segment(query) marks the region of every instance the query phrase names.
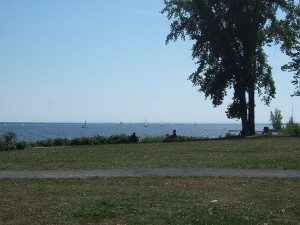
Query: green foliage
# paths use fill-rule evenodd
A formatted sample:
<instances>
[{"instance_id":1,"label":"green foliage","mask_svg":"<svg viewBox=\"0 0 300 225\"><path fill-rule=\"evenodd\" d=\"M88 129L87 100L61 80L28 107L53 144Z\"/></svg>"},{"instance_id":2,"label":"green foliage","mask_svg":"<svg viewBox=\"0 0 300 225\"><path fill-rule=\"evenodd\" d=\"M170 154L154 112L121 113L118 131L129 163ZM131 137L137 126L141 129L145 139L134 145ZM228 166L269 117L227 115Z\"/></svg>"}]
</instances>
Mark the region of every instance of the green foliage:
<instances>
[{"instance_id":1,"label":"green foliage","mask_svg":"<svg viewBox=\"0 0 300 225\"><path fill-rule=\"evenodd\" d=\"M139 138L134 132L133 134L129 136L124 134L117 135L113 135L109 137L106 137L98 135L91 137L80 137L74 138L70 140L66 138L59 138L43 140L36 141L35 143L31 143L32 146L45 147L59 146L63 146L86 145L91 145L110 144L114 144L133 143L137 143L139 142Z\"/></svg>"},{"instance_id":2,"label":"green foliage","mask_svg":"<svg viewBox=\"0 0 300 225\"><path fill-rule=\"evenodd\" d=\"M277 109L275 109L274 114L271 110L270 116L270 120L274 129L277 131L281 130L282 126L282 118L283 118L281 114L281 111Z\"/></svg>"},{"instance_id":3,"label":"green foliage","mask_svg":"<svg viewBox=\"0 0 300 225\"><path fill-rule=\"evenodd\" d=\"M289 34L284 36L282 40L284 44L282 48L289 57L290 57L291 61L288 63L282 66L282 70L285 71L294 72L294 79L292 82L295 86L294 94L291 96L300 96L300 18L300 4L299 1L297 7L293 11L289 13L289 17L294 17L299 18L295 21L292 21L292 24L282 23L282 26L289 26L290 28L290 32Z\"/></svg>"},{"instance_id":4,"label":"green foliage","mask_svg":"<svg viewBox=\"0 0 300 225\"><path fill-rule=\"evenodd\" d=\"M56 146L66 146L70 145L70 140L66 138L57 138L53 140L53 145Z\"/></svg>"},{"instance_id":5,"label":"green foliage","mask_svg":"<svg viewBox=\"0 0 300 225\"><path fill-rule=\"evenodd\" d=\"M0 151L20 150L22 150L26 148L26 143L24 142L17 142L17 135L13 132L5 132L0 139Z\"/></svg>"},{"instance_id":6,"label":"green foliage","mask_svg":"<svg viewBox=\"0 0 300 225\"><path fill-rule=\"evenodd\" d=\"M225 138L230 138L237 137L237 135L230 133L232 132L228 132L225 134Z\"/></svg>"},{"instance_id":7,"label":"green foliage","mask_svg":"<svg viewBox=\"0 0 300 225\"><path fill-rule=\"evenodd\" d=\"M296 23L298 17L292 13L296 8L294 1L266 1L262 0L254 1L201 0L191 0L187 1L171 0L165 0L165 7L161 12L167 14L167 18L172 21L170 28L170 34L166 37L166 42L175 41L180 38L184 40L187 36L196 43L192 46L192 56L197 62L198 68L189 78L195 86L200 86L199 91L204 93L206 98L211 98L213 106L218 106L222 104L228 89L233 89L234 93L231 104L229 104L227 114L229 118L242 118L243 134L255 134L254 108L255 90L261 96L263 101L268 105L275 96L275 87L270 66L267 61L267 56L264 52L264 46L269 45L273 42L280 43L281 40L290 40L292 43L297 36L297 32L294 32L290 25ZM282 10L284 19L278 18L277 10Z\"/></svg>"},{"instance_id":8,"label":"green foliage","mask_svg":"<svg viewBox=\"0 0 300 225\"><path fill-rule=\"evenodd\" d=\"M13 132L7 132L2 135L2 139L7 143L5 144L11 144L15 142L16 142L17 138L17 135Z\"/></svg>"},{"instance_id":9,"label":"green foliage","mask_svg":"<svg viewBox=\"0 0 300 225\"><path fill-rule=\"evenodd\" d=\"M49 139L45 140L40 140L36 142L36 145L40 147L49 147L53 146L53 139Z\"/></svg>"},{"instance_id":10,"label":"green foliage","mask_svg":"<svg viewBox=\"0 0 300 225\"><path fill-rule=\"evenodd\" d=\"M118 144L125 143L129 143L129 138L128 136L124 134L119 134L121 135L113 135L109 137L108 142L110 144Z\"/></svg>"},{"instance_id":11,"label":"green foliage","mask_svg":"<svg viewBox=\"0 0 300 225\"><path fill-rule=\"evenodd\" d=\"M150 143L163 142L163 141L165 137L166 136L156 136L150 137L152 136L147 136L141 139L141 143Z\"/></svg>"},{"instance_id":12,"label":"green foliage","mask_svg":"<svg viewBox=\"0 0 300 225\"><path fill-rule=\"evenodd\" d=\"M293 136L296 135L300 135L300 128L299 124L292 121L290 121L290 122L286 124L286 126L283 130L283 132L284 134Z\"/></svg>"},{"instance_id":13,"label":"green foliage","mask_svg":"<svg viewBox=\"0 0 300 225\"><path fill-rule=\"evenodd\" d=\"M25 149L27 145L26 142L17 142L16 144L16 148L19 150L24 150Z\"/></svg>"},{"instance_id":14,"label":"green foliage","mask_svg":"<svg viewBox=\"0 0 300 225\"><path fill-rule=\"evenodd\" d=\"M207 139L209 138L194 137L184 136L178 135L176 138L176 142L187 142L198 141Z\"/></svg>"},{"instance_id":15,"label":"green foliage","mask_svg":"<svg viewBox=\"0 0 300 225\"><path fill-rule=\"evenodd\" d=\"M5 151L6 144L4 140L0 139L0 151Z\"/></svg>"},{"instance_id":16,"label":"green foliage","mask_svg":"<svg viewBox=\"0 0 300 225\"><path fill-rule=\"evenodd\" d=\"M94 145L107 144L108 142L108 138L107 138L103 136L97 135L93 137L93 141L92 139Z\"/></svg>"}]
</instances>

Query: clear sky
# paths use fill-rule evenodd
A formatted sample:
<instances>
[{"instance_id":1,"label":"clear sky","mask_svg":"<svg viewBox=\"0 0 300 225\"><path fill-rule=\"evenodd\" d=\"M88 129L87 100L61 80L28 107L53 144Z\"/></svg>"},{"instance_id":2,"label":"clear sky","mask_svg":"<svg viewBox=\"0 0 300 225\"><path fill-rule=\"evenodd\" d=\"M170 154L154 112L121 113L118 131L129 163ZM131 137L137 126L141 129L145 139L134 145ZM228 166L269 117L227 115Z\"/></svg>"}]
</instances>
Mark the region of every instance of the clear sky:
<instances>
[{"instance_id":1,"label":"clear sky","mask_svg":"<svg viewBox=\"0 0 300 225\"><path fill-rule=\"evenodd\" d=\"M191 47L193 43L189 41L178 41L165 46L165 38L169 31L170 21L159 13L164 5L162 0L88 0L0 0L0 78L1 82L0 95L0 122L81 122L85 120L89 122L142 122L147 118L148 122L188 122L195 123L224 122L228 123L237 121L226 119L225 110L231 99L230 94L221 107L214 108L209 99L205 100L203 93L199 93L187 78L196 68L191 56ZM290 97L295 87L291 84L292 74L281 72L280 67L288 59L280 53L279 46L267 50L277 89L277 94L270 107L265 106L257 99L256 122L269 122L270 112L276 108L281 109L284 123L291 116L293 107L295 120L300 122L300 97Z\"/></svg>"}]
</instances>

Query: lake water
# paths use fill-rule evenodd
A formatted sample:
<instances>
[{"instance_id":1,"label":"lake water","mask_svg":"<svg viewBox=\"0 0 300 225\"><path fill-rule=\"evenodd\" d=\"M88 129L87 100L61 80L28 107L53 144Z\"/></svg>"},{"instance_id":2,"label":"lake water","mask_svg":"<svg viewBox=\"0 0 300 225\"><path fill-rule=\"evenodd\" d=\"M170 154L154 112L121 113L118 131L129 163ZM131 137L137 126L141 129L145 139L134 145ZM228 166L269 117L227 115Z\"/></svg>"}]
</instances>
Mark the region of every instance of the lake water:
<instances>
[{"instance_id":1,"label":"lake water","mask_svg":"<svg viewBox=\"0 0 300 225\"><path fill-rule=\"evenodd\" d=\"M176 130L178 135L197 137L217 138L221 136L224 137L227 132L232 131L237 131L232 133L238 134L241 129L241 124L164 124L164 126L160 126L160 124L149 124L148 127L144 127L144 124L138 123L121 124L113 123L96 123L88 124L88 128L81 128L82 124L74 123L0 123L0 137L6 132L12 131L16 133L18 141L32 141L43 140L51 138L66 138L71 139L77 137L89 137L99 135L108 137L112 135L121 134L131 135L134 131L141 138L148 136L152 137L155 136L159 136L168 134L172 134L173 130ZM269 124L256 124L256 131L262 131L264 126L269 126Z\"/></svg>"}]
</instances>

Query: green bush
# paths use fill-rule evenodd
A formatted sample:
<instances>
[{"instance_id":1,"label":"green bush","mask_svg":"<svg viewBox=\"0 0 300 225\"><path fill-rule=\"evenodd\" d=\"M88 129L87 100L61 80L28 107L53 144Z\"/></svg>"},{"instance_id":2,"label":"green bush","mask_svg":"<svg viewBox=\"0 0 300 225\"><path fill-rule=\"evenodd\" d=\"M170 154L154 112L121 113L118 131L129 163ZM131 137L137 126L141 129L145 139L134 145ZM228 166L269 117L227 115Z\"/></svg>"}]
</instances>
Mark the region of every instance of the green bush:
<instances>
[{"instance_id":1,"label":"green bush","mask_svg":"<svg viewBox=\"0 0 300 225\"><path fill-rule=\"evenodd\" d=\"M45 140L41 140L36 142L37 146L40 147L49 147L53 146L53 139L49 139Z\"/></svg>"},{"instance_id":2,"label":"green bush","mask_svg":"<svg viewBox=\"0 0 300 225\"><path fill-rule=\"evenodd\" d=\"M24 150L26 147L26 142L17 142L16 144L16 148L19 150Z\"/></svg>"},{"instance_id":3,"label":"green bush","mask_svg":"<svg viewBox=\"0 0 300 225\"><path fill-rule=\"evenodd\" d=\"M75 138L70 141L70 145L81 145L81 139L79 138Z\"/></svg>"},{"instance_id":4,"label":"green bush","mask_svg":"<svg viewBox=\"0 0 300 225\"><path fill-rule=\"evenodd\" d=\"M5 151L6 143L4 140L0 139L0 151Z\"/></svg>"},{"instance_id":5,"label":"green bush","mask_svg":"<svg viewBox=\"0 0 300 225\"><path fill-rule=\"evenodd\" d=\"M142 139L141 140L142 143L152 143L159 142L163 142L163 141L165 137L166 136L157 136L153 137L147 136Z\"/></svg>"},{"instance_id":6,"label":"green bush","mask_svg":"<svg viewBox=\"0 0 300 225\"><path fill-rule=\"evenodd\" d=\"M128 136L124 134L119 134L121 135L113 135L109 137L108 142L110 144L118 144L125 143L129 143L129 138Z\"/></svg>"},{"instance_id":7,"label":"green bush","mask_svg":"<svg viewBox=\"0 0 300 225\"><path fill-rule=\"evenodd\" d=\"M11 144L15 142L16 142L17 138L17 135L13 132L7 132L3 134L2 138L6 143L7 144Z\"/></svg>"},{"instance_id":8,"label":"green bush","mask_svg":"<svg viewBox=\"0 0 300 225\"><path fill-rule=\"evenodd\" d=\"M81 143L81 145L93 145L93 138L91 137L82 137L80 141Z\"/></svg>"},{"instance_id":9,"label":"green bush","mask_svg":"<svg viewBox=\"0 0 300 225\"><path fill-rule=\"evenodd\" d=\"M70 140L66 138L55 138L57 139L53 139L53 145L56 146L66 146L70 145Z\"/></svg>"},{"instance_id":10,"label":"green bush","mask_svg":"<svg viewBox=\"0 0 300 225\"><path fill-rule=\"evenodd\" d=\"M290 122L285 125L287 126L283 129L283 133L287 135L300 135L300 128L299 124L294 122L291 120Z\"/></svg>"},{"instance_id":11,"label":"green bush","mask_svg":"<svg viewBox=\"0 0 300 225\"><path fill-rule=\"evenodd\" d=\"M0 151L20 150L25 149L26 147L26 143L24 142L17 142L17 135L13 132L5 132L0 139Z\"/></svg>"},{"instance_id":12,"label":"green bush","mask_svg":"<svg viewBox=\"0 0 300 225\"><path fill-rule=\"evenodd\" d=\"M236 137L236 135L231 133L232 132L226 132L225 137L226 138L231 138Z\"/></svg>"},{"instance_id":13,"label":"green bush","mask_svg":"<svg viewBox=\"0 0 300 225\"><path fill-rule=\"evenodd\" d=\"M93 137L92 140L92 141L94 145L107 144L108 142L108 138L103 136L97 135Z\"/></svg>"},{"instance_id":14,"label":"green bush","mask_svg":"<svg viewBox=\"0 0 300 225\"><path fill-rule=\"evenodd\" d=\"M70 141L70 144L73 145L93 145L93 138L91 137L83 137L79 138L75 138Z\"/></svg>"},{"instance_id":15,"label":"green bush","mask_svg":"<svg viewBox=\"0 0 300 225\"><path fill-rule=\"evenodd\" d=\"M186 136L180 136L180 135L176 137L176 141L179 142L184 142L197 141L202 140L207 138L192 137Z\"/></svg>"},{"instance_id":16,"label":"green bush","mask_svg":"<svg viewBox=\"0 0 300 225\"><path fill-rule=\"evenodd\" d=\"M277 109L275 109L274 114L271 110L270 115L270 120L275 131L278 131L282 129L282 118L283 118L281 114L281 111Z\"/></svg>"}]
</instances>

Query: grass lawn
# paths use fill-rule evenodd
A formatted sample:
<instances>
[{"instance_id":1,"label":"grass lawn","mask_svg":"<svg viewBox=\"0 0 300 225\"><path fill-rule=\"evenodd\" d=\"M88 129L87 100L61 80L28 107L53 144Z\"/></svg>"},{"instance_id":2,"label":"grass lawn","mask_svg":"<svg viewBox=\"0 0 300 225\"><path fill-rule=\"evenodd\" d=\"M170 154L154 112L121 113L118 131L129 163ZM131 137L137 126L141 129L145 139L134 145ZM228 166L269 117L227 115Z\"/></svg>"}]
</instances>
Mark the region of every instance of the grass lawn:
<instances>
[{"instance_id":1,"label":"grass lawn","mask_svg":"<svg viewBox=\"0 0 300 225\"><path fill-rule=\"evenodd\" d=\"M125 177L117 178L63 179L0 179L0 224L150 224L157 225L174 224L249 225L258 224L265 225L276 224L280 225L289 224L299 224L300 218L300 179L236 178L184 177L148 177L136 178ZM203 167L226 168L259 168L300 169L300 138L292 137L272 137L270 138L253 138L225 140L213 140L184 143L163 143L141 144L86 146L67 147L33 148L20 151L0 152L0 169L13 170L75 169L111 168L170 167Z\"/></svg>"},{"instance_id":2,"label":"grass lawn","mask_svg":"<svg viewBox=\"0 0 300 225\"><path fill-rule=\"evenodd\" d=\"M95 224L179 224L196 224L231 225L276 224L280 225L289 224L297 224L300 220L300 179L263 179L231 178L150 178L104 178L82 179L0 179L0 197L1 201L0 214L0 224Z\"/></svg>"},{"instance_id":3,"label":"grass lawn","mask_svg":"<svg viewBox=\"0 0 300 225\"><path fill-rule=\"evenodd\" d=\"M160 167L164 168L171 167L203 167L226 168L261 168L284 169L300 169L300 137L260 137L258 138L232 139L230 140L213 140L193 142L177 143L163 143L106 145L90 146L57 147L45 148L33 148L17 151L0 152L0 169L5 170L28 170L83 169L106 168L136 168L149 167L147 168Z\"/></svg>"}]
</instances>

